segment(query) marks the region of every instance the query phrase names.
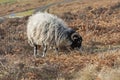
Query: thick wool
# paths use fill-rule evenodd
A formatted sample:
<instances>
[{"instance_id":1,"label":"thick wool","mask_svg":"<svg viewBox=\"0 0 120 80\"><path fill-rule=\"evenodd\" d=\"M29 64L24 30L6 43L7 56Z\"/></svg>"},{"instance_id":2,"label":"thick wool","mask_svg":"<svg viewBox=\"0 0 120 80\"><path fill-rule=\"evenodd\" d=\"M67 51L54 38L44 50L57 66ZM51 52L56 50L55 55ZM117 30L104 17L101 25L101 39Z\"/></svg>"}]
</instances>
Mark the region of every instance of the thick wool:
<instances>
[{"instance_id":1,"label":"thick wool","mask_svg":"<svg viewBox=\"0 0 120 80\"><path fill-rule=\"evenodd\" d=\"M40 45L43 46L44 50L43 51L43 57L46 52L49 47L59 48L63 46L67 46L66 47L71 45L72 43L71 37L70 39L71 34L75 33L75 31L73 29L69 28L68 27L64 22L63 20L54 15L47 13L37 12L39 13L34 14L29 18L27 26L27 30L28 42L29 42L31 46L36 47L36 45ZM33 53L36 54L36 51ZM36 49L35 47L34 49Z\"/></svg>"}]
</instances>

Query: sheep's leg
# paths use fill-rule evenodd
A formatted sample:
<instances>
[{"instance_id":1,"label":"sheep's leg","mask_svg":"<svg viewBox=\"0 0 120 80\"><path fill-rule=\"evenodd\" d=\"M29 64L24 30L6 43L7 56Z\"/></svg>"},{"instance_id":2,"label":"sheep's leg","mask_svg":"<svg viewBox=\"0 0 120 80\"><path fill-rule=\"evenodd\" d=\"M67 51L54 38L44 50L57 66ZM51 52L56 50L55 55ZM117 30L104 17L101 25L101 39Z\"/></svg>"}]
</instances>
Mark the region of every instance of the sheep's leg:
<instances>
[{"instance_id":1,"label":"sheep's leg","mask_svg":"<svg viewBox=\"0 0 120 80\"><path fill-rule=\"evenodd\" d=\"M43 48L43 53L42 57L45 57L47 50L47 45L45 44L43 44L44 50Z\"/></svg>"},{"instance_id":2,"label":"sheep's leg","mask_svg":"<svg viewBox=\"0 0 120 80\"><path fill-rule=\"evenodd\" d=\"M34 45L34 55L36 58L37 50L37 45Z\"/></svg>"}]
</instances>

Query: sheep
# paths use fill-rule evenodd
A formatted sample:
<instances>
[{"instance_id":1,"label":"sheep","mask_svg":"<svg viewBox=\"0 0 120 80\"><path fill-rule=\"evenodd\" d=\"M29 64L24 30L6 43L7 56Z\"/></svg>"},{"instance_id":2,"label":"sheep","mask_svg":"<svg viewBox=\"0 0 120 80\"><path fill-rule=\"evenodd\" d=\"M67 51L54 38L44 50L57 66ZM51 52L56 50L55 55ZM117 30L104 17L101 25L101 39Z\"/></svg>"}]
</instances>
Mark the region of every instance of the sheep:
<instances>
[{"instance_id":1,"label":"sheep","mask_svg":"<svg viewBox=\"0 0 120 80\"><path fill-rule=\"evenodd\" d=\"M71 49L80 48L81 46L82 41L82 37L74 30L73 29L68 27L61 18L58 18L58 17L54 15L49 13L37 12L38 13L34 14L31 16L29 18L27 26L27 32L28 42L33 48L34 46L34 56L36 56L37 52L37 46L39 45L43 47L43 52L41 53L43 53L42 57L44 57L48 49L51 47L55 48L55 49L58 53L61 47L70 47Z\"/></svg>"}]
</instances>

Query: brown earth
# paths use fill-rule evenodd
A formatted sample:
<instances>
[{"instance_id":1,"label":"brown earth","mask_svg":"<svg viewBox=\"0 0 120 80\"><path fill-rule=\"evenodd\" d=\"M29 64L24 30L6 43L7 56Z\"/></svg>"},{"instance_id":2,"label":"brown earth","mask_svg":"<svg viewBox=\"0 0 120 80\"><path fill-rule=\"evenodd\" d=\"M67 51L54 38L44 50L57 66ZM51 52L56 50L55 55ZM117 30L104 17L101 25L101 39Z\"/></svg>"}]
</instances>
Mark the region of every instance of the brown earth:
<instances>
[{"instance_id":1,"label":"brown earth","mask_svg":"<svg viewBox=\"0 0 120 80\"><path fill-rule=\"evenodd\" d=\"M54 6L49 8L49 12L57 15L63 19L68 25L79 32L83 38L83 44L81 52L75 51L70 52L72 53L65 54L61 51L60 55L55 55L54 51L50 51L45 58L34 58L33 53L33 48L29 46L28 42L27 44L26 27L28 17L19 18L11 19L7 19L2 23L0 25L0 80L118 80L120 79L119 75L120 71L120 25L120 2L116 0L111 2L110 3L111 0L106 1L102 0L92 0L94 1L89 1L89 4L87 1L79 2L74 2L61 5ZM119 70L113 73L109 74L109 72L106 72L107 75L108 73L108 77L116 73L117 79L112 78L110 79L105 79L103 75L102 75L106 70L110 71L115 69ZM89 68L89 65L98 65L93 69ZM78 73L82 75L78 76ZM92 70L92 73L89 71ZM59 10L59 15L58 13ZM85 77L87 78L82 78Z\"/></svg>"}]
</instances>

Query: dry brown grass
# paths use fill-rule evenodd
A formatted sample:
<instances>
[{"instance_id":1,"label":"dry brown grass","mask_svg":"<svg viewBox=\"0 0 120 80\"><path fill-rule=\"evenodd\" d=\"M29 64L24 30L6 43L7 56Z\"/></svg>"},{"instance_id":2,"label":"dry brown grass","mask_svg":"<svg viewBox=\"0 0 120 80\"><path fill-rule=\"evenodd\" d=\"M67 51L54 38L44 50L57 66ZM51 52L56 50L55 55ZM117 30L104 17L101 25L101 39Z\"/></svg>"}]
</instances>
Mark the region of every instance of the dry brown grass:
<instances>
[{"instance_id":1,"label":"dry brown grass","mask_svg":"<svg viewBox=\"0 0 120 80\"><path fill-rule=\"evenodd\" d=\"M119 0L111 1L113 0L104 1L106 0L97 0L89 1L90 0L86 1L78 2L74 2L61 5L54 6L49 9L49 12L57 15L63 19L64 19L67 24L71 27L75 29L80 33L83 38L83 42L81 52L75 51L70 52L72 53L65 54L62 51L59 56L54 54L51 50L45 58L34 58L33 55L33 48L31 48L27 42L26 29L26 24L28 17L11 19L7 19L2 23L0 25L0 45L2 45L0 48L0 80L120 80L120 26L120 7L119 9L120 4Z\"/></svg>"},{"instance_id":2,"label":"dry brown grass","mask_svg":"<svg viewBox=\"0 0 120 80\"><path fill-rule=\"evenodd\" d=\"M2 16L13 13L24 11L36 8L49 4L56 2L59 2L59 0L23 0L19 1L19 0L13 3L6 3L0 4L0 16ZM63 0L61 0L61 1L62 1Z\"/></svg>"}]
</instances>

